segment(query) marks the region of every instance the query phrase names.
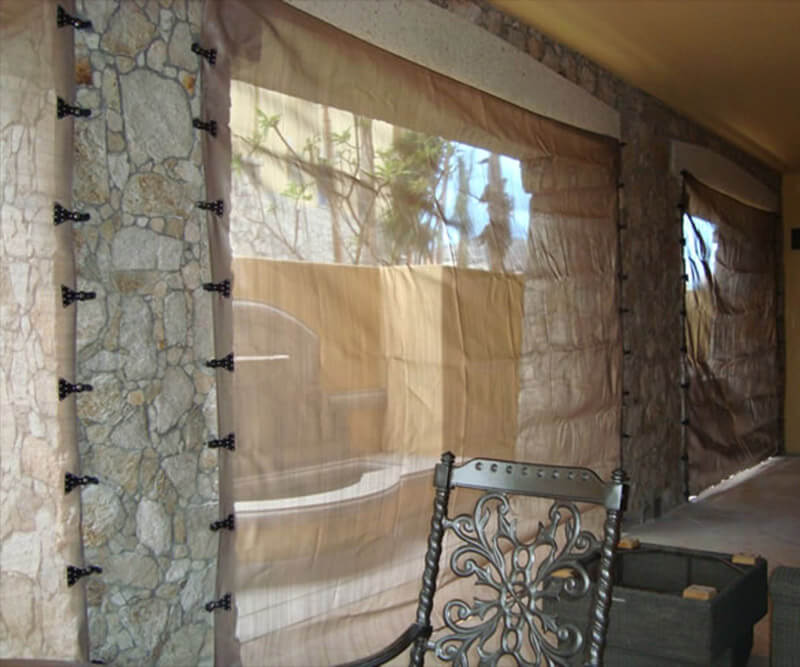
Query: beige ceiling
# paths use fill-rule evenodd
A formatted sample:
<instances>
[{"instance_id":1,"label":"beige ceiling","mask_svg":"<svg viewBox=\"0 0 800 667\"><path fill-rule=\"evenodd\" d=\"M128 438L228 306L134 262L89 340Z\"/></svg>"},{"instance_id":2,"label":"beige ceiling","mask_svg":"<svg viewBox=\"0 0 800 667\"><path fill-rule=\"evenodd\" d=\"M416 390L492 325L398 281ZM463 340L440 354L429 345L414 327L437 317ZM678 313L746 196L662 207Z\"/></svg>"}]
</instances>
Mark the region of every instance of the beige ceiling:
<instances>
[{"instance_id":1,"label":"beige ceiling","mask_svg":"<svg viewBox=\"0 0 800 667\"><path fill-rule=\"evenodd\" d=\"M800 0L491 0L496 7L580 52L632 84L643 89L783 171L800 171Z\"/></svg>"}]
</instances>

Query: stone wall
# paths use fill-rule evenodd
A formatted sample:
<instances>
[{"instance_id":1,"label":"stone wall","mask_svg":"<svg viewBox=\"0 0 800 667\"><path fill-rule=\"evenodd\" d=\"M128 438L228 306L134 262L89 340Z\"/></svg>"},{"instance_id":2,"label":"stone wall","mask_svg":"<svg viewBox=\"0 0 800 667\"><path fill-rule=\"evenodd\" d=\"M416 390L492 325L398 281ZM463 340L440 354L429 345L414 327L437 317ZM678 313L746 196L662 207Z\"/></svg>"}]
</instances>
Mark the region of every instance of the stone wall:
<instances>
[{"instance_id":1,"label":"stone wall","mask_svg":"<svg viewBox=\"0 0 800 667\"><path fill-rule=\"evenodd\" d=\"M214 598L217 540L208 523L218 518L217 454L203 443L215 435L216 407L213 373L203 363L213 356L210 296L200 284L209 277L205 216L193 204L205 197L199 132L192 128L192 118L200 116L200 59L190 48L199 35L202 3L198 0L77 0L77 14L92 21L94 30L75 32L77 103L92 110L92 118L75 122L74 207L92 214L91 222L73 225L78 288L97 291L97 300L79 304L77 326L77 380L94 384L94 391L78 399L79 445L83 474L97 475L102 483L82 491L82 523L86 562L102 566L103 574L86 579L91 658L118 665L201 665L213 662L213 616L205 611L203 603Z\"/></svg>"},{"instance_id":2,"label":"stone wall","mask_svg":"<svg viewBox=\"0 0 800 667\"><path fill-rule=\"evenodd\" d=\"M624 389L628 392L624 414L623 462L634 482L628 516L632 521L652 518L682 501L680 398L680 365L682 289L681 230L677 207L681 186L680 179L669 171L670 141L676 139L704 146L732 160L776 192L780 191L780 175L744 152L672 110L658 100L623 81L580 54L555 42L544 34L491 7L485 0L430 0L436 4L488 30L620 111L623 147L621 169L623 188L622 272L628 276L623 285L623 305L631 311L623 317L625 348L632 352L624 357Z\"/></svg>"}]
</instances>

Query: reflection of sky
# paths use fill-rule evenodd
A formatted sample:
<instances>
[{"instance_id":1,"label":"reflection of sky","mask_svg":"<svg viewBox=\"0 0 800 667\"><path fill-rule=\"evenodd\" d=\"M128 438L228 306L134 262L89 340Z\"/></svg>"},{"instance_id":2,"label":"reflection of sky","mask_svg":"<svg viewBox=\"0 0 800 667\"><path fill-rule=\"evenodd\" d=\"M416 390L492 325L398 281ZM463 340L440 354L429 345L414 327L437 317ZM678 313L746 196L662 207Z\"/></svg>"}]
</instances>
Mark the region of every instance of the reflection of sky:
<instances>
[{"instance_id":1,"label":"reflection of sky","mask_svg":"<svg viewBox=\"0 0 800 667\"><path fill-rule=\"evenodd\" d=\"M454 172L448 181L444 198L445 214L449 220L454 214L459 183L456 156L461 155L468 170L472 167L469 183L468 212L473 225L473 235L478 236L488 223L488 208L486 202L481 202L480 198L488 182L488 161L490 151L457 142L451 142L456 151L452 159ZM511 200L511 234L513 239L526 239L528 234L530 194L526 193L522 186L520 165L518 160L501 154L499 159L505 192ZM449 230L450 238L457 238L458 234L455 230Z\"/></svg>"},{"instance_id":2,"label":"reflection of sky","mask_svg":"<svg viewBox=\"0 0 800 667\"><path fill-rule=\"evenodd\" d=\"M690 217L684 214L683 223L683 234L686 241L686 257L688 262L687 271L689 277L688 288L693 289L703 286L706 278L702 263L706 263L712 275L715 271L716 259L718 244L715 237L715 230L716 226L712 223L696 216Z\"/></svg>"}]
</instances>

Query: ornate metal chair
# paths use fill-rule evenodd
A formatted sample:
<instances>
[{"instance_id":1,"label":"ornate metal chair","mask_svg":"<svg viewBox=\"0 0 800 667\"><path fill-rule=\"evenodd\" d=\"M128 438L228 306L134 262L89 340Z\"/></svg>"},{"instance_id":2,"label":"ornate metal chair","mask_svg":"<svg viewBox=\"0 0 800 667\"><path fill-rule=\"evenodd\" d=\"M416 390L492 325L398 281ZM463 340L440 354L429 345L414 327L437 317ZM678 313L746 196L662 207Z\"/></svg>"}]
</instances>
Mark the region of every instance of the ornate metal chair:
<instances>
[{"instance_id":1,"label":"ornate metal chair","mask_svg":"<svg viewBox=\"0 0 800 667\"><path fill-rule=\"evenodd\" d=\"M455 467L453 454L446 452L436 466L434 481L436 491L416 620L394 643L374 655L339 667L370 667L386 663L411 646L410 666L422 666L425 652L432 651L438 660L466 667L472 654L481 666L496 665L505 655L512 665L570 666L583 650L585 667L601 667L611 599L612 569L627 488L624 471L616 470L608 484L587 468L565 467L476 458ZM460 577L475 576L476 584L491 593L490 599L474 598L472 605L461 599L448 600L443 610L445 628L433 639L430 621L444 534L449 529L459 540L449 562L453 573ZM549 513L550 525L541 525L532 543L522 543L517 534L517 522L508 516L511 508L508 494L553 498ZM561 596L576 598L593 594L587 625L589 629L588 642L582 629L567 621L559 622L556 606ZM450 490L456 486L484 490L471 513L447 518ZM602 542L582 527L580 512L575 502L603 505L607 510ZM547 553L537 563L536 551ZM593 583L590 562L595 563Z\"/></svg>"}]
</instances>

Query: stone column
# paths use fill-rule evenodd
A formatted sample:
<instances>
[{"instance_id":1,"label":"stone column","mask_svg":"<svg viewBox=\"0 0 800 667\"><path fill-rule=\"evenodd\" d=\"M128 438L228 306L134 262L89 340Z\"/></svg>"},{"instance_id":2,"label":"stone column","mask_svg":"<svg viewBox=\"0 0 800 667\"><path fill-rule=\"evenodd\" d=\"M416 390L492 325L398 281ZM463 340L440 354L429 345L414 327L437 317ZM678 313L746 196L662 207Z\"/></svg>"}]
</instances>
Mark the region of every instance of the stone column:
<instances>
[{"instance_id":1,"label":"stone column","mask_svg":"<svg viewBox=\"0 0 800 667\"><path fill-rule=\"evenodd\" d=\"M92 118L76 123L73 197L76 207L91 213L91 222L74 225L75 259L79 288L97 291L97 300L81 304L77 325L77 378L94 385L94 391L78 403L79 443L83 474L98 475L101 483L82 492L85 560L103 567L104 573L87 581L91 657L120 665L210 665L213 661L213 618L202 606L214 597L217 539L208 524L217 518L217 454L203 443L215 435L216 405L213 373L203 363L213 356L210 295L201 289L209 277L205 216L193 203L205 198L200 138L191 121L200 115L200 59L190 48L199 34L202 2L193 0L77 0L77 14L92 21L94 30L76 33L77 104L92 109Z\"/></svg>"}]
</instances>

